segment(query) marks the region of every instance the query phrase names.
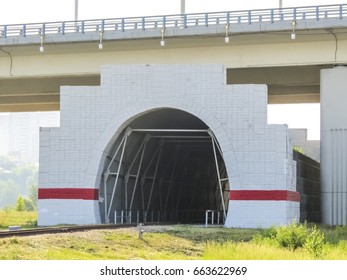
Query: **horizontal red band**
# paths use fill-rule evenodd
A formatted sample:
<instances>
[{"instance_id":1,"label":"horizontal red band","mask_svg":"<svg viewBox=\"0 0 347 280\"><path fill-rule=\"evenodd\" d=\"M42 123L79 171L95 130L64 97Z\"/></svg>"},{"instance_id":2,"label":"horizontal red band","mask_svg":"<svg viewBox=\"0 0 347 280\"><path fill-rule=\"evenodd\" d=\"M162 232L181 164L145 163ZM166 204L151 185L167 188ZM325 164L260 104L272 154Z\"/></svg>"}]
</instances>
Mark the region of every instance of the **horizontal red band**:
<instances>
[{"instance_id":1,"label":"horizontal red band","mask_svg":"<svg viewBox=\"0 0 347 280\"><path fill-rule=\"evenodd\" d=\"M300 202L300 194L297 192L282 190L234 190L230 191L230 200L250 200L275 201L289 201Z\"/></svg>"},{"instance_id":2,"label":"horizontal red band","mask_svg":"<svg viewBox=\"0 0 347 280\"><path fill-rule=\"evenodd\" d=\"M72 188L40 188L38 191L38 199L72 199L91 200L98 200L98 189Z\"/></svg>"}]
</instances>

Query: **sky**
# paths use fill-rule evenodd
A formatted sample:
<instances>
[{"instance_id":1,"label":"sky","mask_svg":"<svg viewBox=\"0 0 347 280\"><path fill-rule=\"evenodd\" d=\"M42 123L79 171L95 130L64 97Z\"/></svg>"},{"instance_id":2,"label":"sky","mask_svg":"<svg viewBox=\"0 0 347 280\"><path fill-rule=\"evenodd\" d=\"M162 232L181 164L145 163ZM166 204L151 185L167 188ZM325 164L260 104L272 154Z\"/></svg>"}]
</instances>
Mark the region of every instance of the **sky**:
<instances>
[{"instance_id":1,"label":"sky","mask_svg":"<svg viewBox=\"0 0 347 280\"><path fill-rule=\"evenodd\" d=\"M79 0L78 13L78 19L90 19L109 18L174 14L180 13L180 4L181 0L124 0ZM0 0L0 24L30 23L39 22L66 21L74 20L74 8L75 0ZM270 105L268 109L268 119L269 123L286 123L292 128L308 128L308 139L319 139L319 130L320 108L319 104L301 104L299 105ZM186 0L186 13L222 11L275 8L279 7L279 0ZM335 0L282 0L283 7L322 5L341 4L346 4L347 0L343 1Z\"/></svg>"},{"instance_id":2,"label":"sky","mask_svg":"<svg viewBox=\"0 0 347 280\"><path fill-rule=\"evenodd\" d=\"M178 14L180 11L180 0L96 0L79 0L79 19L86 19L109 18L137 16L172 14ZM74 20L74 6L75 0L0 0L0 24L40 22L53 21ZM252 9L273 8L279 6L279 0L186 0L186 13L241 10ZM283 7L323 5L346 3L347 1L331 0L282 0Z\"/></svg>"}]
</instances>

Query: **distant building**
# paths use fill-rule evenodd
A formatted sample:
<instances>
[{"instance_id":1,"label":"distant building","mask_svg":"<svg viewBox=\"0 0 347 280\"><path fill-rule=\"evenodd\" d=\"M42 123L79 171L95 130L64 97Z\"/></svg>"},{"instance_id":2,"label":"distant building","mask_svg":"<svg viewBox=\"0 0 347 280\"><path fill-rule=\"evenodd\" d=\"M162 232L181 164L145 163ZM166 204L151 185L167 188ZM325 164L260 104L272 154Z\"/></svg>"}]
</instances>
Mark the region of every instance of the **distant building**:
<instances>
[{"instance_id":1,"label":"distant building","mask_svg":"<svg viewBox=\"0 0 347 280\"><path fill-rule=\"evenodd\" d=\"M9 114L0 114L0 155L8 155L9 151Z\"/></svg>"},{"instance_id":2,"label":"distant building","mask_svg":"<svg viewBox=\"0 0 347 280\"><path fill-rule=\"evenodd\" d=\"M38 162L39 156L39 127L54 127L59 126L60 116L59 112L33 112L28 113L13 113L0 115L0 155L8 155L18 159L33 162Z\"/></svg>"}]
</instances>

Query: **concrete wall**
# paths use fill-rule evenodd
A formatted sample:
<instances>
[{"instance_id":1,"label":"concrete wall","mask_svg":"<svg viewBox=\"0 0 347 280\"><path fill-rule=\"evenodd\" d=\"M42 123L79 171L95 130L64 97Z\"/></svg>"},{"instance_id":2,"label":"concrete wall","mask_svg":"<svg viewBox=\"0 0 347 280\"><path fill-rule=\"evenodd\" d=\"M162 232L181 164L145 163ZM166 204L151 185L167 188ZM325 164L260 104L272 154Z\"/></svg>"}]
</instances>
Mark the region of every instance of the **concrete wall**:
<instances>
[{"instance_id":1,"label":"concrete wall","mask_svg":"<svg viewBox=\"0 0 347 280\"><path fill-rule=\"evenodd\" d=\"M302 222L306 221L319 223L321 220L321 204L320 173L320 164L306 155L300 153L294 150L293 154L293 158L296 162L297 172L297 190L300 194L300 221Z\"/></svg>"},{"instance_id":2,"label":"concrete wall","mask_svg":"<svg viewBox=\"0 0 347 280\"><path fill-rule=\"evenodd\" d=\"M318 162L320 162L320 140L307 140L307 129L289 129L289 135L294 146L295 147L302 148L304 152L305 155Z\"/></svg>"},{"instance_id":3,"label":"concrete wall","mask_svg":"<svg viewBox=\"0 0 347 280\"><path fill-rule=\"evenodd\" d=\"M103 198L99 191L105 159L114 143L127 125L132 121L150 111L166 108L178 109L190 113L204 122L212 131L220 144L230 183L230 199L225 226L230 227L267 227L273 225L285 224L299 219L299 195L296 190L295 163L286 125L267 125L267 88L263 85L226 85L226 69L221 65L117 65L101 67L101 87L61 87L61 128L46 128L41 130L38 217L38 225L100 223L99 207L102 207Z\"/></svg>"},{"instance_id":4,"label":"concrete wall","mask_svg":"<svg viewBox=\"0 0 347 280\"><path fill-rule=\"evenodd\" d=\"M346 116L347 100L347 67L343 66L340 66L330 69L321 70L321 169L322 191L322 222L331 225L347 225L347 178L346 174L347 160L347 120Z\"/></svg>"}]
</instances>

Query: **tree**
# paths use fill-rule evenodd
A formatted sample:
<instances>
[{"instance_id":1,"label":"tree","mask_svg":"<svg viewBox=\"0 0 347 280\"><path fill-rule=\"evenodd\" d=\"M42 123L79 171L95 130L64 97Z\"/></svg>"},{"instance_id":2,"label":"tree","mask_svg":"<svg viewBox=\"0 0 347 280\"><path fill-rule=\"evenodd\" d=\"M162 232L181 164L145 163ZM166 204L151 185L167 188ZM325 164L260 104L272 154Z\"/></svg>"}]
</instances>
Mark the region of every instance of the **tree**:
<instances>
[{"instance_id":1,"label":"tree","mask_svg":"<svg viewBox=\"0 0 347 280\"><path fill-rule=\"evenodd\" d=\"M25 207L25 202L23 197L21 196L19 196L16 202L16 211L22 212L26 210Z\"/></svg>"},{"instance_id":2,"label":"tree","mask_svg":"<svg viewBox=\"0 0 347 280\"><path fill-rule=\"evenodd\" d=\"M0 178L0 208L2 208L11 205L15 205L17 199L20 194L20 187L12 180L2 181Z\"/></svg>"},{"instance_id":3,"label":"tree","mask_svg":"<svg viewBox=\"0 0 347 280\"><path fill-rule=\"evenodd\" d=\"M31 201L35 209L36 207L37 209L38 193L38 186L33 184L29 188L29 198Z\"/></svg>"},{"instance_id":4,"label":"tree","mask_svg":"<svg viewBox=\"0 0 347 280\"><path fill-rule=\"evenodd\" d=\"M36 208L33 203L33 201L29 198L24 198L25 211L34 211Z\"/></svg>"}]
</instances>

